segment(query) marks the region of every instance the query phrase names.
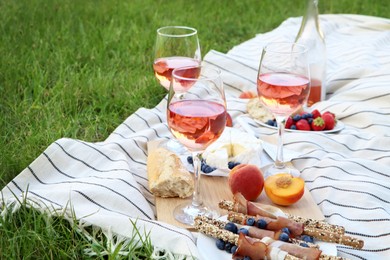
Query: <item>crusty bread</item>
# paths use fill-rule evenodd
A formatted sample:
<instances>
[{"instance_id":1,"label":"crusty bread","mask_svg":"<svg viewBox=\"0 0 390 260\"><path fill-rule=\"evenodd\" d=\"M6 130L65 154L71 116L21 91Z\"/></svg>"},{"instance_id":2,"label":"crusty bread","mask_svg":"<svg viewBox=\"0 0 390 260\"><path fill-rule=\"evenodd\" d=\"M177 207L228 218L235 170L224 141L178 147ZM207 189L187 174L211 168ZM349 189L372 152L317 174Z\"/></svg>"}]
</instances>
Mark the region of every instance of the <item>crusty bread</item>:
<instances>
[{"instance_id":1,"label":"crusty bread","mask_svg":"<svg viewBox=\"0 0 390 260\"><path fill-rule=\"evenodd\" d=\"M149 152L147 163L147 170L150 190L155 196L164 197L176 197L185 198L192 195L194 188L194 183L192 175L188 172L177 155L165 148L159 147Z\"/></svg>"}]
</instances>

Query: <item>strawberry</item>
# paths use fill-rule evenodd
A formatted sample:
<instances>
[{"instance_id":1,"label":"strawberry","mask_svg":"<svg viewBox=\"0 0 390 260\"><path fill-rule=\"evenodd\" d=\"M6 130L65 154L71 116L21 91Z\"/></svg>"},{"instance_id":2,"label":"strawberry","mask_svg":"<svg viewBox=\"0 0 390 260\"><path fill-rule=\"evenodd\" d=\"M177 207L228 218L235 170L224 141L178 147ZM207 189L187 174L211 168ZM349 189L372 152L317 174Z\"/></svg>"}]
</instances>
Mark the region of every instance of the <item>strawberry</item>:
<instances>
[{"instance_id":1,"label":"strawberry","mask_svg":"<svg viewBox=\"0 0 390 260\"><path fill-rule=\"evenodd\" d=\"M327 111L322 114L330 114L335 120L335 114L329 111Z\"/></svg>"},{"instance_id":2,"label":"strawberry","mask_svg":"<svg viewBox=\"0 0 390 260\"><path fill-rule=\"evenodd\" d=\"M324 113L322 116L323 119L325 123L325 130L332 130L334 127L336 123L336 120L335 119L331 113Z\"/></svg>"},{"instance_id":3,"label":"strawberry","mask_svg":"<svg viewBox=\"0 0 390 260\"><path fill-rule=\"evenodd\" d=\"M285 124L285 128L288 129L290 129L293 124L294 124L294 119L293 121L292 117L289 116Z\"/></svg>"},{"instance_id":4,"label":"strawberry","mask_svg":"<svg viewBox=\"0 0 390 260\"><path fill-rule=\"evenodd\" d=\"M306 119L299 119L301 120L297 121L295 125L296 125L297 130L310 131L311 129L310 125Z\"/></svg>"},{"instance_id":5,"label":"strawberry","mask_svg":"<svg viewBox=\"0 0 390 260\"><path fill-rule=\"evenodd\" d=\"M312 111L311 114L313 115L313 119L314 119L321 116L321 113L316 109Z\"/></svg>"},{"instance_id":6,"label":"strawberry","mask_svg":"<svg viewBox=\"0 0 390 260\"><path fill-rule=\"evenodd\" d=\"M314 119L311 124L311 129L314 131L321 131L325 129L325 123L322 117L318 117Z\"/></svg>"}]
</instances>

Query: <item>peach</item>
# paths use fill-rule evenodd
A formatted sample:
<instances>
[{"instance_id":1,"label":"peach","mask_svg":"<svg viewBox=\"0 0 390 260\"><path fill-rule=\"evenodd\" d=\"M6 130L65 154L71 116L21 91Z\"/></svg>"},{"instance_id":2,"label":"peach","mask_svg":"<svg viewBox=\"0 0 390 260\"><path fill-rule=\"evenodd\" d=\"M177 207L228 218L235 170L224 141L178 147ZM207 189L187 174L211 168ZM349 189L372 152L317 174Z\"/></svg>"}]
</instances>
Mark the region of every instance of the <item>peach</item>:
<instances>
[{"instance_id":1,"label":"peach","mask_svg":"<svg viewBox=\"0 0 390 260\"><path fill-rule=\"evenodd\" d=\"M254 92L250 91L246 91L242 92L239 96L239 98L244 99L249 99L257 97L257 96Z\"/></svg>"},{"instance_id":2,"label":"peach","mask_svg":"<svg viewBox=\"0 0 390 260\"><path fill-rule=\"evenodd\" d=\"M251 91L246 91L242 92L239 96L239 98L246 99L251 99L257 97L257 94Z\"/></svg>"},{"instance_id":3,"label":"peach","mask_svg":"<svg viewBox=\"0 0 390 260\"><path fill-rule=\"evenodd\" d=\"M252 201L256 200L261 193L263 189L264 185L264 178L262 173L260 169L256 165L248 164L240 164L233 168L230 172L228 178L228 182L230 189L233 194L239 192L246 198L244 199Z\"/></svg>"},{"instance_id":4,"label":"peach","mask_svg":"<svg viewBox=\"0 0 390 260\"><path fill-rule=\"evenodd\" d=\"M278 173L280 174L273 175L266 178L264 185L265 192L272 202L278 205L287 206L295 203L301 199L304 193L304 187L305 183L304 180L298 177L295 177L290 174L286 173Z\"/></svg>"}]
</instances>

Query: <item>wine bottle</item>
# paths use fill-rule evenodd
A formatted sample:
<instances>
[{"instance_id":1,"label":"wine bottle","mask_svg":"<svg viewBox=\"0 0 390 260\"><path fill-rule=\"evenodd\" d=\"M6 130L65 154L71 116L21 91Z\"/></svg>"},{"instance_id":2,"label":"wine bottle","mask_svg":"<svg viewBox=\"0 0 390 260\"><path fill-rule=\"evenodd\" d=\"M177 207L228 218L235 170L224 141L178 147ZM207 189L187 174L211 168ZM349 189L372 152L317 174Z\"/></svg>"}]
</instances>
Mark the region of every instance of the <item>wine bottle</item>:
<instances>
[{"instance_id":1,"label":"wine bottle","mask_svg":"<svg viewBox=\"0 0 390 260\"><path fill-rule=\"evenodd\" d=\"M303 16L301 26L294 42L305 45L308 49L308 54L311 79L311 87L307 105L310 106L319 101L325 100L326 94L325 75L326 77L326 47L323 32L321 31L318 14L318 0L307 0L306 12Z\"/></svg>"}]
</instances>

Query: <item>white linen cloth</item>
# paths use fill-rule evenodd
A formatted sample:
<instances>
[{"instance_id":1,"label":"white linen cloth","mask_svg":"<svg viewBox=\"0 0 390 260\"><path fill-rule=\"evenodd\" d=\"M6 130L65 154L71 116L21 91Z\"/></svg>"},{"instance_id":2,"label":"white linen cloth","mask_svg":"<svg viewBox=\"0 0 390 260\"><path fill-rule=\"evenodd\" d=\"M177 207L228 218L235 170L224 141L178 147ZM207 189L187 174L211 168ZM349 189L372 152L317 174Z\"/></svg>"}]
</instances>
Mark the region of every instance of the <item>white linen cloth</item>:
<instances>
[{"instance_id":1,"label":"white linen cloth","mask_svg":"<svg viewBox=\"0 0 390 260\"><path fill-rule=\"evenodd\" d=\"M316 109L333 111L347 127L336 134L302 133L286 133L285 138L286 149L299 151L302 155L291 162L300 170L312 195L328 221L346 227L346 233L364 239L365 245L362 250L355 250L345 246L338 246L339 255L354 259L390 259L390 59L390 19L353 15L321 15L321 26L325 34L328 52L327 91L327 101L316 104ZM166 98L153 109L141 108L129 117L103 142L93 143L63 138L53 143L33 162L1 190L3 202L10 204L16 201L15 197L27 196L37 208L62 210L71 206L77 217L87 224L95 225L125 237L131 236L133 226L129 219L137 220L137 226L142 230L150 231L151 240L155 246L169 250L174 253L199 257L194 238L190 232L156 221L154 199L148 188L146 170L147 142L160 138L172 138L166 123ZM299 28L301 18L289 18L273 31L259 35L235 47L226 54L211 50L205 57L205 63L212 64L222 69L229 111L236 127L249 128L262 140L276 144L276 130L258 126L255 122L242 115L246 113L246 101L237 97L242 91L255 88L257 71L262 46L269 41L293 40ZM246 127L241 127L237 120L241 115L243 120L238 121Z\"/></svg>"}]
</instances>

